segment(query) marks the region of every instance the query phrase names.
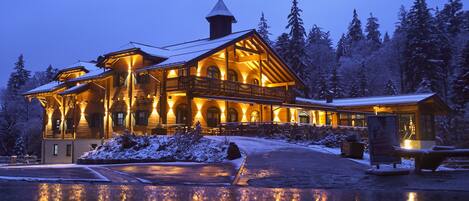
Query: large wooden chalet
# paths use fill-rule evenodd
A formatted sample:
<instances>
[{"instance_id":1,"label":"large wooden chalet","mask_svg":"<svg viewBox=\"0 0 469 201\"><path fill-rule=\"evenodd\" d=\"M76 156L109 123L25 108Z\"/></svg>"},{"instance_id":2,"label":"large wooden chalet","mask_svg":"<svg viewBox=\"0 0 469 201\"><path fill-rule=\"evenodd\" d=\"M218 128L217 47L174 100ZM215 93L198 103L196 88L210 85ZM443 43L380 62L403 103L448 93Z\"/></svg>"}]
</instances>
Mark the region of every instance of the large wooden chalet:
<instances>
[{"instance_id":1,"label":"large wooden chalet","mask_svg":"<svg viewBox=\"0 0 469 201\"><path fill-rule=\"evenodd\" d=\"M314 100L298 97L294 91L303 89L305 85L272 48L255 30L232 32L232 23L237 21L221 0L206 18L210 25L210 38L202 39L161 47L131 42L125 48L100 56L97 62L80 62L62 69L56 74L55 81L24 93L29 98L37 98L44 108L43 162L48 163L73 162L84 152L117 134L127 131L142 135L153 134L164 131L170 132L184 126L193 126L196 122L200 122L206 133L216 133L220 126L228 122L249 124L261 124L265 122L313 124L317 126L325 126L366 127L366 115L380 113L399 113L401 128L405 139L413 140L416 148L434 141L433 115L444 113L448 108L435 94L429 94L353 99L339 99L331 101Z\"/></svg>"}]
</instances>

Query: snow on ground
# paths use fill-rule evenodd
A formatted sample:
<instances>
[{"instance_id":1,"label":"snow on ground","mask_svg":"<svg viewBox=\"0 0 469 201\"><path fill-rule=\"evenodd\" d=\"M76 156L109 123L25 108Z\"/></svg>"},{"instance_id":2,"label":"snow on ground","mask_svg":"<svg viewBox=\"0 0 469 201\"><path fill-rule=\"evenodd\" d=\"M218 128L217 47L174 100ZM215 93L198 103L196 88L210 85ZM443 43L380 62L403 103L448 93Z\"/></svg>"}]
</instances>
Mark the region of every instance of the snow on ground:
<instances>
[{"instance_id":1,"label":"snow on ground","mask_svg":"<svg viewBox=\"0 0 469 201\"><path fill-rule=\"evenodd\" d=\"M238 145L239 148L244 152L248 154L253 154L269 152L276 150L292 147L297 147L299 146L293 144L280 141L273 140L253 137L231 136L207 136L206 138L214 140L221 142L227 140L231 142L233 142Z\"/></svg>"},{"instance_id":2,"label":"snow on ground","mask_svg":"<svg viewBox=\"0 0 469 201\"><path fill-rule=\"evenodd\" d=\"M108 141L103 145L92 151L85 153L80 159L101 160L150 160L173 161L213 162L220 162L226 160L227 154L228 144L222 141L217 141L202 137L203 138L198 139L187 136L180 135L172 136L144 136L122 135L114 138Z\"/></svg>"}]
</instances>

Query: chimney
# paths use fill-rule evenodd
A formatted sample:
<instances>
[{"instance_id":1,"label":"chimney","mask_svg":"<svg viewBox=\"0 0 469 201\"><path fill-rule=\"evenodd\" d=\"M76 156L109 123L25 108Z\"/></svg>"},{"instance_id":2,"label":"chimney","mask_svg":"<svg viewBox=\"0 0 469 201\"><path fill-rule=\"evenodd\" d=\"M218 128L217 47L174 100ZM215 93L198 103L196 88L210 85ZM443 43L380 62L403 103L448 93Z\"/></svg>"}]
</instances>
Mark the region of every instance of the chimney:
<instances>
[{"instance_id":1,"label":"chimney","mask_svg":"<svg viewBox=\"0 0 469 201\"><path fill-rule=\"evenodd\" d=\"M232 13L230 12L223 1L224 0L219 0L215 6L212 10L206 17L207 20L210 24L210 38L211 40L223 37L228 35L232 33L232 24L237 22L236 21L236 20Z\"/></svg>"}]
</instances>

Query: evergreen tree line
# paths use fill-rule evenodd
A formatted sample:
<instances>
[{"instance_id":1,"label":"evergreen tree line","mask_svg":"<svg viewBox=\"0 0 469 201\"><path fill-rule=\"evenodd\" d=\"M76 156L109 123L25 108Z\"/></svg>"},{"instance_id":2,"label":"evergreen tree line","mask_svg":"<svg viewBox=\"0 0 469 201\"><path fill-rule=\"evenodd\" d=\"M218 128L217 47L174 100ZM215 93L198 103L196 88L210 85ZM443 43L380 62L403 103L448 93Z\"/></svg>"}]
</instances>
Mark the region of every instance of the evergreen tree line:
<instances>
[{"instance_id":1,"label":"evergreen tree line","mask_svg":"<svg viewBox=\"0 0 469 201\"><path fill-rule=\"evenodd\" d=\"M28 101L22 94L24 92L52 81L57 71L58 70L49 65L45 71L37 72L32 75L30 71L25 68L25 60L21 54L14 65L14 69L9 78L6 88L1 90L0 103L0 155L35 155L40 156L41 151L43 116L43 109L37 100Z\"/></svg>"},{"instance_id":2,"label":"evergreen tree line","mask_svg":"<svg viewBox=\"0 0 469 201\"><path fill-rule=\"evenodd\" d=\"M371 12L363 26L357 10L353 10L352 19L346 31L334 46L329 33L315 24L307 33L301 16L302 11L297 0L292 0L292 8L288 17L287 32L280 35L276 40L272 41L266 17L262 14L258 29L261 36L272 44L277 52L309 87L302 94L317 99L325 99L327 95L336 98L358 97L420 93L436 93L452 107L453 111L448 117L439 121L439 128L444 132L442 137L455 136L456 139L444 139L450 141L457 141L464 133L468 133L467 118L468 114L469 86L469 11L463 9L463 3L459 0L449 0L441 9L428 7L425 0L414 0L413 5L407 10L403 5L398 12L399 19L392 35L386 32L382 34L379 29L380 25L378 18Z\"/></svg>"}]
</instances>

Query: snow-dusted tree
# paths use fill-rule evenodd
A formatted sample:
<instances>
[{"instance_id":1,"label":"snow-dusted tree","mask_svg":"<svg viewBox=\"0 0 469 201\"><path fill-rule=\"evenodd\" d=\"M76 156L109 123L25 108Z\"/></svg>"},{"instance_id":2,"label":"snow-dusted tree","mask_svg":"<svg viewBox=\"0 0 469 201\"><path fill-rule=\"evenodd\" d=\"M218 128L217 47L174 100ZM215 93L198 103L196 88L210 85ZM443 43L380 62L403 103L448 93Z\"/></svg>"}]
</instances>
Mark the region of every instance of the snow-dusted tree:
<instances>
[{"instance_id":1,"label":"snow-dusted tree","mask_svg":"<svg viewBox=\"0 0 469 201\"><path fill-rule=\"evenodd\" d=\"M328 94L328 88L327 81L325 73L321 70L320 70L317 75L316 83L317 93L315 94L315 98L318 99L326 99L326 97Z\"/></svg>"},{"instance_id":2,"label":"snow-dusted tree","mask_svg":"<svg viewBox=\"0 0 469 201\"><path fill-rule=\"evenodd\" d=\"M290 40L289 41L289 50L287 56L288 57L287 61L294 71L298 74L301 79L307 80L308 76L307 73L309 73L305 69L305 65L304 61L306 56L305 49L305 36L306 34L301 15L302 10L298 6L298 0L293 0L290 14L288 16L288 24L285 28L290 29L289 36Z\"/></svg>"},{"instance_id":3,"label":"snow-dusted tree","mask_svg":"<svg viewBox=\"0 0 469 201\"><path fill-rule=\"evenodd\" d=\"M316 75L319 70L328 71L332 67L336 66L335 54L329 32L322 31L320 27L314 25L310 31L307 38L306 48L306 53L307 57L306 61L310 75ZM310 76L308 82L315 86L317 77L315 76ZM317 92L316 87L312 87L310 91L313 97L315 97Z\"/></svg>"},{"instance_id":4,"label":"snow-dusted tree","mask_svg":"<svg viewBox=\"0 0 469 201\"><path fill-rule=\"evenodd\" d=\"M349 93L349 97L353 98L360 97L359 92L359 88L357 82L354 80L350 86Z\"/></svg>"},{"instance_id":5,"label":"snow-dusted tree","mask_svg":"<svg viewBox=\"0 0 469 201\"><path fill-rule=\"evenodd\" d=\"M360 67L357 75L358 81L358 89L359 87L358 93L360 97L364 97L369 95L368 82L368 78L366 73L366 69L364 65L362 65L361 69Z\"/></svg>"},{"instance_id":6,"label":"snow-dusted tree","mask_svg":"<svg viewBox=\"0 0 469 201\"><path fill-rule=\"evenodd\" d=\"M420 82L416 91L416 93L433 93L432 86L432 85L431 81L426 78L423 78L421 82Z\"/></svg>"},{"instance_id":7,"label":"snow-dusted tree","mask_svg":"<svg viewBox=\"0 0 469 201\"><path fill-rule=\"evenodd\" d=\"M329 78L329 83L331 94L333 98L340 98L344 97L344 91L341 85L341 77L336 66L331 69L331 74Z\"/></svg>"},{"instance_id":8,"label":"snow-dusted tree","mask_svg":"<svg viewBox=\"0 0 469 201\"><path fill-rule=\"evenodd\" d=\"M342 35L337 44L336 55L336 59L338 60L343 56L349 55L348 54L348 44L349 44L348 40L345 35L346 34L342 34Z\"/></svg>"},{"instance_id":9,"label":"snow-dusted tree","mask_svg":"<svg viewBox=\"0 0 469 201\"><path fill-rule=\"evenodd\" d=\"M368 44L370 44L374 50L378 49L381 45L382 44L381 39L381 34L379 30L379 26L378 19L375 17L374 17L372 13L370 13L370 17L367 20L366 29L365 27L366 34L366 38L368 42Z\"/></svg>"},{"instance_id":10,"label":"snow-dusted tree","mask_svg":"<svg viewBox=\"0 0 469 201\"><path fill-rule=\"evenodd\" d=\"M433 32L432 17L425 0L415 0L413 5L408 14L407 19L408 26L407 27L407 42L405 50L405 57L404 55L405 63L404 75L405 92L415 92L424 78L429 82L430 86L433 91L438 91L438 81L437 72L439 68L434 62L436 58L434 50L435 50L433 38L432 36Z\"/></svg>"},{"instance_id":11,"label":"snow-dusted tree","mask_svg":"<svg viewBox=\"0 0 469 201\"><path fill-rule=\"evenodd\" d=\"M392 80L388 80L385 86L384 93L386 95L397 95L398 93L397 88L395 86L393 81Z\"/></svg>"},{"instance_id":12,"label":"snow-dusted tree","mask_svg":"<svg viewBox=\"0 0 469 201\"><path fill-rule=\"evenodd\" d=\"M53 80L54 76L57 74L58 70L58 69L52 67L52 65L49 65L45 72L46 75L45 75L48 82L54 81Z\"/></svg>"},{"instance_id":13,"label":"snow-dusted tree","mask_svg":"<svg viewBox=\"0 0 469 201\"><path fill-rule=\"evenodd\" d=\"M457 75L453 83L453 92L451 100L455 106L454 108L458 113L463 114L465 113L466 104L469 102L469 41L468 41L465 46L465 47L462 51L460 56Z\"/></svg>"},{"instance_id":14,"label":"snow-dusted tree","mask_svg":"<svg viewBox=\"0 0 469 201\"><path fill-rule=\"evenodd\" d=\"M16 138L15 146L14 147L14 151L13 151L15 155L20 156L21 156L25 155L26 151L25 147L25 143L23 138L24 137L20 136Z\"/></svg>"},{"instance_id":15,"label":"snow-dusted tree","mask_svg":"<svg viewBox=\"0 0 469 201\"><path fill-rule=\"evenodd\" d=\"M347 36L350 40L351 43L357 42L362 40L363 38L364 40L364 35L362 29L362 25L357 13L356 9L354 9L353 14L353 18L348 28L348 32Z\"/></svg>"},{"instance_id":16,"label":"snow-dusted tree","mask_svg":"<svg viewBox=\"0 0 469 201\"><path fill-rule=\"evenodd\" d=\"M387 44L386 43L390 42L390 40L391 40L389 35L388 32L385 32L383 39L383 44Z\"/></svg>"},{"instance_id":17,"label":"snow-dusted tree","mask_svg":"<svg viewBox=\"0 0 469 201\"><path fill-rule=\"evenodd\" d=\"M266 18L265 17L264 13L262 12L259 24L258 23L258 28L257 30L260 36L266 41L270 44L272 44L272 40L271 42L270 37L271 33L269 32L270 26L269 26Z\"/></svg>"},{"instance_id":18,"label":"snow-dusted tree","mask_svg":"<svg viewBox=\"0 0 469 201\"><path fill-rule=\"evenodd\" d=\"M441 17L444 32L448 33L453 36L454 36L460 32L462 28L463 20L463 5L461 1L459 0L449 0L449 2L445 4L443 9L439 12L438 13L440 19Z\"/></svg>"},{"instance_id":19,"label":"snow-dusted tree","mask_svg":"<svg viewBox=\"0 0 469 201\"><path fill-rule=\"evenodd\" d=\"M274 47L279 56L286 61L288 60L289 42L289 37L287 33L282 33L277 39Z\"/></svg>"},{"instance_id":20,"label":"snow-dusted tree","mask_svg":"<svg viewBox=\"0 0 469 201\"><path fill-rule=\"evenodd\" d=\"M18 93L22 86L26 83L30 76L30 71L29 71L25 69L23 56L22 54L18 57L18 61L15 63L14 72L11 73L8 81L8 85L7 87L8 91L14 94L18 94Z\"/></svg>"}]
</instances>

